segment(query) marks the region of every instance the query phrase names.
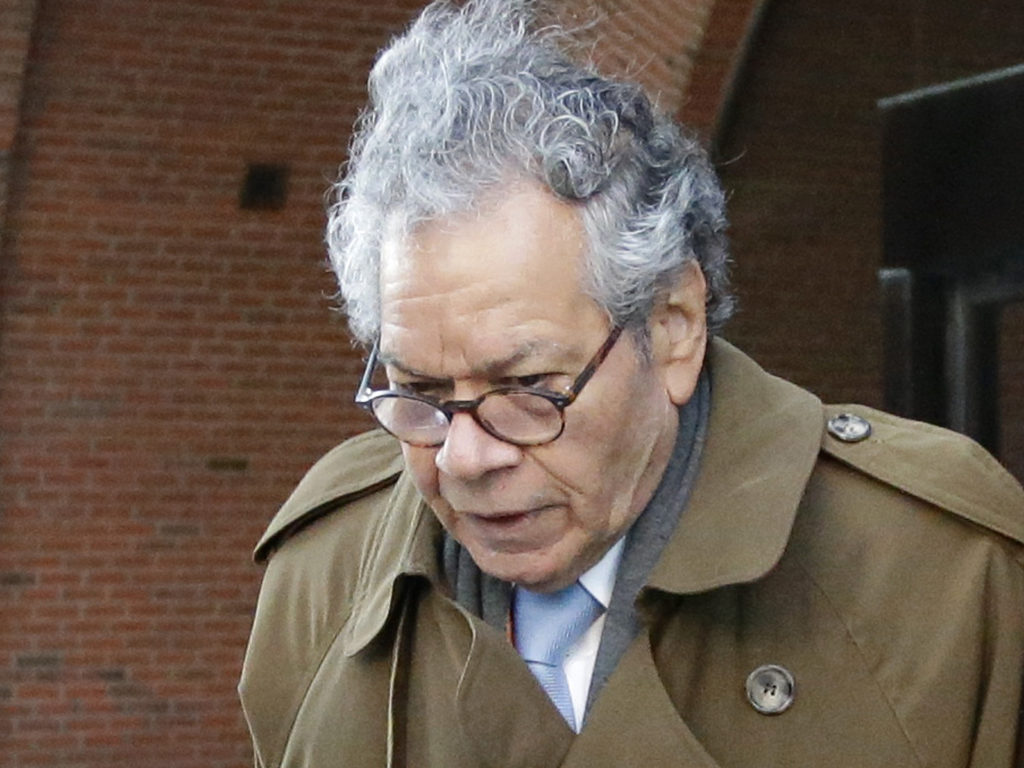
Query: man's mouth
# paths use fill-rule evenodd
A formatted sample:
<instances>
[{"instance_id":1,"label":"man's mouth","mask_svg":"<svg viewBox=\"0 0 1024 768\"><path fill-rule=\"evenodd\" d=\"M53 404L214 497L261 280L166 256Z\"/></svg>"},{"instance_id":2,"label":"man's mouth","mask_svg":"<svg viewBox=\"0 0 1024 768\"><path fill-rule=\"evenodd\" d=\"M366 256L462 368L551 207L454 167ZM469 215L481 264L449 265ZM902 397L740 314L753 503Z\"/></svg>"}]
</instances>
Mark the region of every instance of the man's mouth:
<instances>
[{"instance_id":1,"label":"man's mouth","mask_svg":"<svg viewBox=\"0 0 1024 768\"><path fill-rule=\"evenodd\" d=\"M510 525L527 518L532 515L536 514L539 510L516 510L514 511L506 511L482 513L467 513L466 517L471 518L475 521L487 525L493 525L497 526Z\"/></svg>"},{"instance_id":2,"label":"man's mouth","mask_svg":"<svg viewBox=\"0 0 1024 768\"><path fill-rule=\"evenodd\" d=\"M512 556L543 551L559 540L565 532L567 511L564 504L543 504L516 509L456 510L448 519L449 529L459 541L477 556Z\"/></svg>"},{"instance_id":3,"label":"man's mouth","mask_svg":"<svg viewBox=\"0 0 1024 768\"><path fill-rule=\"evenodd\" d=\"M562 505L550 503L542 503L518 508L508 508L500 510L485 510L466 508L461 510L455 509L456 516L469 517L487 522L501 522L505 520L534 516Z\"/></svg>"},{"instance_id":4,"label":"man's mouth","mask_svg":"<svg viewBox=\"0 0 1024 768\"><path fill-rule=\"evenodd\" d=\"M518 531L524 535L547 518L546 514L556 509L558 505L544 505L520 509L457 512L456 514L464 523L481 531L488 531L492 534L506 534L513 535Z\"/></svg>"},{"instance_id":5,"label":"man's mouth","mask_svg":"<svg viewBox=\"0 0 1024 768\"><path fill-rule=\"evenodd\" d=\"M455 525L464 543L474 542L486 548L507 553L531 551L550 537L550 522L554 522L544 513L551 507L543 507L533 509L478 512L460 514Z\"/></svg>"}]
</instances>

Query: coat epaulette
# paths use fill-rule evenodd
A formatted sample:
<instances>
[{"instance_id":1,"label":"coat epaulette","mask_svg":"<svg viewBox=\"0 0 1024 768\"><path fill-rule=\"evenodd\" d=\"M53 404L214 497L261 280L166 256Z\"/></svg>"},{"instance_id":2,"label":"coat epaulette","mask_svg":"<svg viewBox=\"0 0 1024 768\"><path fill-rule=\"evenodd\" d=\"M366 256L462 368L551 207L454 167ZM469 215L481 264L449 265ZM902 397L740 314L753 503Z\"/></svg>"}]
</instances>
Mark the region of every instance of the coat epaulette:
<instances>
[{"instance_id":1,"label":"coat epaulette","mask_svg":"<svg viewBox=\"0 0 1024 768\"><path fill-rule=\"evenodd\" d=\"M319 460L308 472L272 520L255 548L254 559L259 562L266 560L272 551L296 531L345 503L362 497L393 484L404 467L400 446L396 440L381 430L374 430L356 436L338 445Z\"/></svg>"},{"instance_id":2,"label":"coat epaulette","mask_svg":"<svg viewBox=\"0 0 1024 768\"><path fill-rule=\"evenodd\" d=\"M859 405L827 405L825 409L825 425L821 449L844 463L905 492L1018 542L1024 543L1024 490L1019 482L983 448L972 440L958 433L932 425L906 419Z\"/></svg>"}]
</instances>

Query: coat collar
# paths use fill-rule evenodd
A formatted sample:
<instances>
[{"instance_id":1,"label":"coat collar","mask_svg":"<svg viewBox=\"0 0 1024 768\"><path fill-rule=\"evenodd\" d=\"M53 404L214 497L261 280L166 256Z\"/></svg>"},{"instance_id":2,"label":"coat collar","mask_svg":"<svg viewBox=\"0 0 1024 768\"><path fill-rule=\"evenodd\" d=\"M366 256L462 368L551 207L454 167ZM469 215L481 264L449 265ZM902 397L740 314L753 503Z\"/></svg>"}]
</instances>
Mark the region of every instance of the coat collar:
<instances>
[{"instance_id":1,"label":"coat collar","mask_svg":"<svg viewBox=\"0 0 1024 768\"><path fill-rule=\"evenodd\" d=\"M444 587L439 561L441 526L436 517L421 498L408 473L403 473L394 487L385 510L377 519L378 523L364 552L350 620L345 626L341 638L345 656L355 655L373 640L381 631L394 608L398 581L412 577L425 577L436 587Z\"/></svg>"},{"instance_id":2,"label":"coat collar","mask_svg":"<svg viewBox=\"0 0 1024 768\"><path fill-rule=\"evenodd\" d=\"M787 543L800 500L819 453L823 429L822 405L816 397L796 386L771 375L727 342L717 339L711 345L708 363L712 382L711 413L699 471L687 508L647 582L650 587L674 593L695 593L730 584L749 582L764 576L779 561Z\"/></svg>"},{"instance_id":3,"label":"coat collar","mask_svg":"<svg viewBox=\"0 0 1024 768\"><path fill-rule=\"evenodd\" d=\"M693 593L758 579L774 567L784 551L802 494L819 452L822 432L822 408L819 399L794 385L770 375L728 343L716 338L710 348L708 363L712 380L712 401L707 440L689 505L648 580L649 588L676 593ZM396 585L404 578L421 576L445 591L437 551L442 527L420 497L406 473L396 482L384 513L380 516L361 567L352 614L341 637L346 655L355 655L381 632L395 606Z\"/></svg>"}]
</instances>

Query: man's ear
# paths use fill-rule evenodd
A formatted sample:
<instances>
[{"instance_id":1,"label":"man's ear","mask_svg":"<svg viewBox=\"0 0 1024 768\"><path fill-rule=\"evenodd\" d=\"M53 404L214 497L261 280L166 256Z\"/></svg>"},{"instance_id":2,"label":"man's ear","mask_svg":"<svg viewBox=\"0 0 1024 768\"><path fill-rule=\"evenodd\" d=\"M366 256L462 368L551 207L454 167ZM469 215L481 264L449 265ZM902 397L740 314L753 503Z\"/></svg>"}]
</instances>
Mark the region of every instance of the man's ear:
<instances>
[{"instance_id":1,"label":"man's ear","mask_svg":"<svg viewBox=\"0 0 1024 768\"><path fill-rule=\"evenodd\" d=\"M706 311L706 281L698 264L692 260L686 266L672 287L661 296L653 311L650 323L653 363L659 370L670 399L676 406L685 404L692 396L703 363L707 340Z\"/></svg>"}]
</instances>

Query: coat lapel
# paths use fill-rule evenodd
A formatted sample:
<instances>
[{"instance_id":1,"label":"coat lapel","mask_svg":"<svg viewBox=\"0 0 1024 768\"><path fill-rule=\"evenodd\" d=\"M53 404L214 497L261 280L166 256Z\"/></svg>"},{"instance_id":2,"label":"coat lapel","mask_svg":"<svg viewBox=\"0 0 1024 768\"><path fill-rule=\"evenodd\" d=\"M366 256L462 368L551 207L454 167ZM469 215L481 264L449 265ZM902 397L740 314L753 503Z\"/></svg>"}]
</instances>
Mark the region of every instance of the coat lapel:
<instances>
[{"instance_id":1,"label":"coat lapel","mask_svg":"<svg viewBox=\"0 0 1024 768\"><path fill-rule=\"evenodd\" d=\"M679 715L663 685L652 656L649 633L645 628L630 645L596 701L581 732L574 742L563 768L587 768L594 765L614 765L620 768L675 765L690 768L718 768L718 763L707 753Z\"/></svg>"},{"instance_id":2,"label":"coat lapel","mask_svg":"<svg viewBox=\"0 0 1024 768\"><path fill-rule=\"evenodd\" d=\"M457 715L468 745L474 750L481 764L495 768L554 768L561 765L573 741L574 734L506 638L484 622L463 612L466 621L472 629L471 646L462 673L456 697Z\"/></svg>"}]
</instances>

